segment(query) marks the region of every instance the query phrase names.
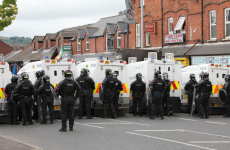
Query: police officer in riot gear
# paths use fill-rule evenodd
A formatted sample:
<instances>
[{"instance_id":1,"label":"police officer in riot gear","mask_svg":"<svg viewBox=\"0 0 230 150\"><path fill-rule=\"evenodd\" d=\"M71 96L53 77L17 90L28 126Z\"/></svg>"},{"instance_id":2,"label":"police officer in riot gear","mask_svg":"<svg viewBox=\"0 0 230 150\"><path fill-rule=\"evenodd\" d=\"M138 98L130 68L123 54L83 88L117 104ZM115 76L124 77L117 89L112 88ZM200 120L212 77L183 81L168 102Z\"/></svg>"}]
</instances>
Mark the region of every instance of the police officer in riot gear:
<instances>
[{"instance_id":1,"label":"police officer in riot gear","mask_svg":"<svg viewBox=\"0 0 230 150\"><path fill-rule=\"evenodd\" d=\"M200 114L201 112L200 117L201 119L205 118L208 119L209 117L209 103L210 95L212 91L212 84L209 80L209 74L205 72L206 73L201 74L201 78L204 80L202 80L194 87L199 88L200 95L199 98L199 102Z\"/></svg>"},{"instance_id":2,"label":"police officer in riot gear","mask_svg":"<svg viewBox=\"0 0 230 150\"><path fill-rule=\"evenodd\" d=\"M230 75L228 74L226 74L224 78L225 78L225 82L226 82L224 85L223 89L226 91L227 95L228 101L225 105L226 105L226 114L222 117L226 118L230 118Z\"/></svg>"},{"instance_id":3,"label":"police officer in riot gear","mask_svg":"<svg viewBox=\"0 0 230 150\"><path fill-rule=\"evenodd\" d=\"M42 107L42 111L43 119L41 123L42 124L47 124L47 118L46 120L47 112L47 107L49 108L50 122L51 125L53 122L53 108L54 110L53 102L54 98L53 96L50 88L53 88L54 90L54 86L50 83L50 77L46 75L41 79L43 79L43 83L38 89L37 94L41 96L42 100L41 103Z\"/></svg>"},{"instance_id":4,"label":"police officer in riot gear","mask_svg":"<svg viewBox=\"0 0 230 150\"><path fill-rule=\"evenodd\" d=\"M20 124L17 120L17 116L18 110L17 112L18 103L17 105L18 101L18 97L14 96L15 97L11 97L14 95L12 93L15 88L17 85L18 78L17 76L13 76L11 79L11 81L12 83L7 84L5 88L5 92L7 95L7 103L9 114L9 124L11 125L15 124L16 125Z\"/></svg>"},{"instance_id":5,"label":"police officer in riot gear","mask_svg":"<svg viewBox=\"0 0 230 150\"><path fill-rule=\"evenodd\" d=\"M87 117L87 119L92 119L91 112L91 99L93 92L93 91L95 88L95 83L92 78L91 79L88 75L88 70L84 68L81 70L81 74L80 77L76 78L75 80L79 83L81 87L80 95L79 99L80 97L79 117L79 119L82 119L82 114L84 113L83 110L84 105L85 105Z\"/></svg>"},{"instance_id":6,"label":"police officer in riot gear","mask_svg":"<svg viewBox=\"0 0 230 150\"><path fill-rule=\"evenodd\" d=\"M116 114L113 103L114 99L115 89L115 80L112 74L112 70L110 69L106 69L106 78L104 79L102 84L104 92L103 107L103 116L100 118L107 118L109 114L108 115L107 105L109 105L110 114L112 115L111 118L115 119L117 117Z\"/></svg>"},{"instance_id":7,"label":"police officer in riot gear","mask_svg":"<svg viewBox=\"0 0 230 150\"><path fill-rule=\"evenodd\" d=\"M189 78L191 79L186 83L185 88L184 88L186 92L188 95L188 102L189 106L188 106L189 108L188 109L191 114L192 109L191 111L193 100L194 91L194 87L197 83L198 85L198 83L195 78L195 74L190 74ZM198 103L197 105L197 100L195 100L196 111L197 109Z\"/></svg>"},{"instance_id":8,"label":"police officer in riot gear","mask_svg":"<svg viewBox=\"0 0 230 150\"><path fill-rule=\"evenodd\" d=\"M131 86L130 84L130 89L132 90L133 96L133 116L136 116L137 114L137 104L138 106L138 112L139 116L140 116L144 115L142 114L143 102L144 93L146 92L146 85L142 80L142 75L141 73L137 73L136 76L136 81L132 82Z\"/></svg>"},{"instance_id":9,"label":"police officer in riot gear","mask_svg":"<svg viewBox=\"0 0 230 150\"><path fill-rule=\"evenodd\" d=\"M29 79L29 75L25 73L22 75L22 79L23 81L18 84L15 89L15 93L19 95L19 99L21 106L22 112L23 124L21 125L27 125L27 121L29 125L33 124L32 120L31 111L31 106L32 96L34 93L34 88L30 80Z\"/></svg>"},{"instance_id":10,"label":"police officer in riot gear","mask_svg":"<svg viewBox=\"0 0 230 150\"><path fill-rule=\"evenodd\" d=\"M170 81L168 77L169 77L168 74L169 73L164 72L163 75L163 79L165 83L165 87L163 97L163 109L164 107L164 103L166 103L166 109L167 111L166 112L168 117L170 117L170 104L169 103L170 99L169 101L170 93L171 81Z\"/></svg>"},{"instance_id":11,"label":"police officer in riot gear","mask_svg":"<svg viewBox=\"0 0 230 150\"><path fill-rule=\"evenodd\" d=\"M66 132L67 130L67 118L69 118L69 130L72 131L73 131L74 119L74 110L75 100L74 95L76 91L79 92L81 88L77 81L74 81L72 78L72 71L70 70L65 70L64 73L65 79L61 81L58 85L56 89L56 92L57 96L61 95L61 111L62 125L61 129L58 130L61 132Z\"/></svg>"},{"instance_id":12,"label":"police officer in riot gear","mask_svg":"<svg viewBox=\"0 0 230 150\"><path fill-rule=\"evenodd\" d=\"M118 74L119 73L115 72L114 71L113 76L115 80L115 88L114 101L114 105L116 113L117 117L118 115L118 102L120 94L120 91L123 91L122 82L117 78Z\"/></svg>"},{"instance_id":13,"label":"police officer in riot gear","mask_svg":"<svg viewBox=\"0 0 230 150\"><path fill-rule=\"evenodd\" d=\"M155 119L157 105L159 108L160 116L162 120L164 119L163 114L162 97L163 92L165 89L165 83L162 79L161 77L161 73L160 71L156 71L155 74L155 79L151 82L149 86L152 94L152 113L150 119Z\"/></svg>"}]
</instances>

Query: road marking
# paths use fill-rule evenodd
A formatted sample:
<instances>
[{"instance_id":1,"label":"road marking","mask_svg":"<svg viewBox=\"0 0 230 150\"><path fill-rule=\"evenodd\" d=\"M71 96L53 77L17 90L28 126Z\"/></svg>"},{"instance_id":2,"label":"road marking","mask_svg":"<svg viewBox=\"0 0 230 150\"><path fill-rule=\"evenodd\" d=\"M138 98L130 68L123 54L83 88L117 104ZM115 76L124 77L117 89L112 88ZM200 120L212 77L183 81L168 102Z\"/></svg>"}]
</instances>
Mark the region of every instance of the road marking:
<instances>
[{"instance_id":1,"label":"road marking","mask_svg":"<svg viewBox=\"0 0 230 150\"><path fill-rule=\"evenodd\" d=\"M199 144L202 143L200 144L204 143L208 143L212 144L213 142L213 144L220 143L230 143L230 141L191 141L187 143L192 143L196 144L195 143Z\"/></svg>"},{"instance_id":2,"label":"road marking","mask_svg":"<svg viewBox=\"0 0 230 150\"><path fill-rule=\"evenodd\" d=\"M190 119L180 118L179 119L190 121L198 121L196 120Z\"/></svg>"},{"instance_id":3,"label":"road marking","mask_svg":"<svg viewBox=\"0 0 230 150\"><path fill-rule=\"evenodd\" d=\"M132 122L125 121L119 120L115 119L117 120L111 119L108 120L123 122L124 123L128 123L140 125L147 126L151 126L147 124L144 124Z\"/></svg>"},{"instance_id":4,"label":"road marking","mask_svg":"<svg viewBox=\"0 0 230 150\"><path fill-rule=\"evenodd\" d=\"M150 138L161 140L170 142L175 143L176 143L189 146L195 147L203 149L212 150L216 150L214 149L213 149L205 147L195 145L181 142L167 139L156 137L146 135L134 133L132 132L125 132L129 134L137 135Z\"/></svg>"},{"instance_id":5,"label":"road marking","mask_svg":"<svg viewBox=\"0 0 230 150\"><path fill-rule=\"evenodd\" d=\"M172 132L177 131L179 130L134 130L137 132Z\"/></svg>"},{"instance_id":6,"label":"road marking","mask_svg":"<svg viewBox=\"0 0 230 150\"><path fill-rule=\"evenodd\" d=\"M217 122L205 121L209 123L220 124L228 124L226 123Z\"/></svg>"},{"instance_id":7,"label":"road marking","mask_svg":"<svg viewBox=\"0 0 230 150\"><path fill-rule=\"evenodd\" d=\"M192 131L179 129L176 129L176 130L184 132L198 133L200 134L211 135L220 137L229 138L230 138L230 137L221 135L212 134L200 132Z\"/></svg>"},{"instance_id":8,"label":"road marking","mask_svg":"<svg viewBox=\"0 0 230 150\"><path fill-rule=\"evenodd\" d=\"M133 123L86 123L89 124L100 124L98 125L103 124L101 125L105 124L103 125L109 124L113 125L120 124L129 125Z\"/></svg>"},{"instance_id":9,"label":"road marking","mask_svg":"<svg viewBox=\"0 0 230 150\"><path fill-rule=\"evenodd\" d=\"M95 126L91 125L85 124L74 122L76 124L86 126L98 128L103 129L106 127L104 127Z\"/></svg>"},{"instance_id":10,"label":"road marking","mask_svg":"<svg viewBox=\"0 0 230 150\"><path fill-rule=\"evenodd\" d=\"M42 148L37 147L23 142L17 140L7 137L1 135L0 137L2 137L16 142L29 146L35 148L34 150L42 150Z\"/></svg>"}]
</instances>

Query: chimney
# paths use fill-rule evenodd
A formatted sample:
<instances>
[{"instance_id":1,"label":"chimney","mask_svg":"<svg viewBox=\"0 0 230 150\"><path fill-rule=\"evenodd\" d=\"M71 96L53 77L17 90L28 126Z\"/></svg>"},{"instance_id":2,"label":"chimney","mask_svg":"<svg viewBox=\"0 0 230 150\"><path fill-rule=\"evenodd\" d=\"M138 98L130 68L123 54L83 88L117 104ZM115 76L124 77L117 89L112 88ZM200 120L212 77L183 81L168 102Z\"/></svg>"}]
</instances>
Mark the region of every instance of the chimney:
<instances>
[{"instance_id":1,"label":"chimney","mask_svg":"<svg viewBox=\"0 0 230 150\"><path fill-rule=\"evenodd\" d=\"M32 46L32 42L30 42L30 46Z\"/></svg>"},{"instance_id":2,"label":"chimney","mask_svg":"<svg viewBox=\"0 0 230 150\"><path fill-rule=\"evenodd\" d=\"M22 46L21 45L20 50L24 50L24 46Z\"/></svg>"}]
</instances>

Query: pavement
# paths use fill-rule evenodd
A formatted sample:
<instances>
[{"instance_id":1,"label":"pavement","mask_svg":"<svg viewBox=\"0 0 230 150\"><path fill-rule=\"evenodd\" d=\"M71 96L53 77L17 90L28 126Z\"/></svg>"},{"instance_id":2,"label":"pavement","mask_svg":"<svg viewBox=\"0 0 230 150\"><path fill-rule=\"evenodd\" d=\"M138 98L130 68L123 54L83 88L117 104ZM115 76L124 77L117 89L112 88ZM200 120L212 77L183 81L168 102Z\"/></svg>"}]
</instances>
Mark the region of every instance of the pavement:
<instances>
[{"instance_id":1,"label":"pavement","mask_svg":"<svg viewBox=\"0 0 230 150\"><path fill-rule=\"evenodd\" d=\"M92 149L97 150L125 150L129 149L136 150L144 149L146 150L150 149L163 150L192 150L196 149L217 150L230 150L230 118L224 118L220 115L215 116L211 114L210 119L202 119L195 117L191 117L187 114L182 113L167 117L163 120L156 118L155 120L151 120L146 117L135 117L130 114L126 114L126 116L115 119L103 119L99 118L89 119L75 119L74 131L60 132L58 131L61 126L61 120L55 120L53 124L41 125L37 123L29 126L0 124L0 150L20 149L27 150L27 149L60 150L66 149L70 150L74 150L78 149L83 150L88 150Z\"/></svg>"}]
</instances>

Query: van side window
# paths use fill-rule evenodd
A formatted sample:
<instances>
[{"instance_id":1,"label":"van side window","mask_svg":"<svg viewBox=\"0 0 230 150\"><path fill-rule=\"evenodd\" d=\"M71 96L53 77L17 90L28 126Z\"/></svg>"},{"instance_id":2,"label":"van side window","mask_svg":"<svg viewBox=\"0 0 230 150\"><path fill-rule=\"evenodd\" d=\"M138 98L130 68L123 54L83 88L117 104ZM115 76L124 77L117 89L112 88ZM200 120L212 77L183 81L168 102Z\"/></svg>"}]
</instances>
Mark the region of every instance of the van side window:
<instances>
[{"instance_id":1,"label":"van side window","mask_svg":"<svg viewBox=\"0 0 230 150\"><path fill-rule=\"evenodd\" d=\"M226 74L222 74L222 78L224 78Z\"/></svg>"},{"instance_id":2,"label":"van side window","mask_svg":"<svg viewBox=\"0 0 230 150\"><path fill-rule=\"evenodd\" d=\"M161 71L161 67L159 67L159 71Z\"/></svg>"},{"instance_id":3,"label":"van side window","mask_svg":"<svg viewBox=\"0 0 230 150\"><path fill-rule=\"evenodd\" d=\"M54 76L57 76L57 71L55 69L54 74Z\"/></svg>"},{"instance_id":4,"label":"van side window","mask_svg":"<svg viewBox=\"0 0 230 150\"><path fill-rule=\"evenodd\" d=\"M170 71L170 67L168 67L168 71Z\"/></svg>"},{"instance_id":5,"label":"van side window","mask_svg":"<svg viewBox=\"0 0 230 150\"><path fill-rule=\"evenodd\" d=\"M217 73L217 78L219 78L219 73Z\"/></svg>"}]
</instances>

